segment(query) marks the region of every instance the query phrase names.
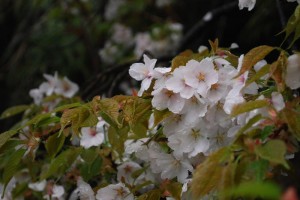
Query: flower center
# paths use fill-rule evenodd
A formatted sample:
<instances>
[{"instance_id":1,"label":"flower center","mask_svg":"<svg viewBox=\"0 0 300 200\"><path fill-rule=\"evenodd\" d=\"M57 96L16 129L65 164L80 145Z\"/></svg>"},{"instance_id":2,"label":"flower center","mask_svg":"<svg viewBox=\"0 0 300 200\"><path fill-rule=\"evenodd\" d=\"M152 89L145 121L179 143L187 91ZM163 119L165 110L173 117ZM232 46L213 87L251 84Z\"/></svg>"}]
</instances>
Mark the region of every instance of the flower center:
<instances>
[{"instance_id":1,"label":"flower center","mask_svg":"<svg viewBox=\"0 0 300 200\"><path fill-rule=\"evenodd\" d=\"M90 134L91 136L95 136L97 133L95 128L90 128Z\"/></svg>"},{"instance_id":2,"label":"flower center","mask_svg":"<svg viewBox=\"0 0 300 200\"><path fill-rule=\"evenodd\" d=\"M122 187L119 188L114 190L116 191L118 196L123 197L125 197L123 196L127 193L126 192Z\"/></svg>"},{"instance_id":3,"label":"flower center","mask_svg":"<svg viewBox=\"0 0 300 200\"><path fill-rule=\"evenodd\" d=\"M169 98L173 96L175 94L171 91L167 90L165 93Z\"/></svg>"},{"instance_id":4,"label":"flower center","mask_svg":"<svg viewBox=\"0 0 300 200\"><path fill-rule=\"evenodd\" d=\"M128 165L126 165L124 169L125 173L128 174L132 172L132 167Z\"/></svg>"},{"instance_id":5,"label":"flower center","mask_svg":"<svg viewBox=\"0 0 300 200\"><path fill-rule=\"evenodd\" d=\"M204 74L200 72L198 75L198 77L197 77L199 81L205 81L205 74Z\"/></svg>"},{"instance_id":6,"label":"flower center","mask_svg":"<svg viewBox=\"0 0 300 200\"><path fill-rule=\"evenodd\" d=\"M219 88L219 84L215 83L216 84L211 85L211 89L213 90L217 90Z\"/></svg>"}]
</instances>

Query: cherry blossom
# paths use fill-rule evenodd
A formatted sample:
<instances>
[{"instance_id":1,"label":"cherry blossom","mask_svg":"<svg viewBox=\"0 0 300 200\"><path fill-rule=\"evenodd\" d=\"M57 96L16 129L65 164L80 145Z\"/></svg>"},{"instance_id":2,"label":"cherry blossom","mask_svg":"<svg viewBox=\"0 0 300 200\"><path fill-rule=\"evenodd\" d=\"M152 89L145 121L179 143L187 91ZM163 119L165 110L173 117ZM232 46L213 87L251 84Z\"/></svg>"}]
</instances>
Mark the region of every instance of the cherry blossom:
<instances>
[{"instance_id":1,"label":"cherry blossom","mask_svg":"<svg viewBox=\"0 0 300 200\"><path fill-rule=\"evenodd\" d=\"M300 55L298 54L294 54L288 57L287 69L285 79L286 85L292 89L296 89L300 87L300 75L299 77L300 71Z\"/></svg>"},{"instance_id":2,"label":"cherry blossom","mask_svg":"<svg viewBox=\"0 0 300 200\"><path fill-rule=\"evenodd\" d=\"M216 70L214 69L214 65L211 59L207 58L205 58L199 62L195 60L191 60L185 65L188 69L188 71L185 76L186 80L186 84L196 89L199 94L204 97L206 97L208 90L210 89L213 84L217 83L218 79L218 74Z\"/></svg>"},{"instance_id":3,"label":"cherry blossom","mask_svg":"<svg viewBox=\"0 0 300 200\"><path fill-rule=\"evenodd\" d=\"M117 183L119 184L111 184L105 187L98 190L96 195L96 199L99 200L133 200L134 198L133 194L131 193L130 192L128 188L122 183Z\"/></svg>"}]
</instances>

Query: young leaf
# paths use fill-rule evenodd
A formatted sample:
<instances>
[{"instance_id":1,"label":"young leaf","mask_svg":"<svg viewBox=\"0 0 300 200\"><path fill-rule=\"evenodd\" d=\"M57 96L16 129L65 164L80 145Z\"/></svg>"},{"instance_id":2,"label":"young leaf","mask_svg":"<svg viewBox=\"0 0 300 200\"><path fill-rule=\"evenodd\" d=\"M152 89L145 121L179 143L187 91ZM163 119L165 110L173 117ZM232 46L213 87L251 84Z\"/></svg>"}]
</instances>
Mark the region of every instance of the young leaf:
<instances>
[{"instance_id":1,"label":"young leaf","mask_svg":"<svg viewBox=\"0 0 300 200\"><path fill-rule=\"evenodd\" d=\"M18 133L18 130L11 130L7 131L3 133L0 134L0 148L13 136Z\"/></svg>"},{"instance_id":2,"label":"young leaf","mask_svg":"<svg viewBox=\"0 0 300 200\"><path fill-rule=\"evenodd\" d=\"M20 106L15 106L7 109L1 114L0 119L2 119L10 117L18 114L23 112L29 108L29 106L27 105L18 105Z\"/></svg>"},{"instance_id":3,"label":"young leaf","mask_svg":"<svg viewBox=\"0 0 300 200\"><path fill-rule=\"evenodd\" d=\"M198 166L194 173L194 174L191 186L191 190L195 198L199 198L202 197L218 187L218 185L223 173L222 170L223 170L223 166L222 162L224 162L224 158L228 158L228 148L223 148L210 155L204 162L199 165Z\"/></svg>"},{"instance_id":4,"label":"young leaf","mask_svg":"<svg viewBox=\"0 0 300 200\"><path fill-rule=\"evenodd\" d=\"M274 47L270 47L270 46L263 45L252 49L246 54L243 60L243 63L239 73L237 76L238 76L249 70L259 61L265 58L265 56L269 54L273 49L274 51Z\"/></svg>"},{"instance_id":5,"label":"young leaf","mask_svg":"<svg viewBox=\"0 0 300 200\"><path fill-rule=\"evenodd\" d=\"M160 111L156 109L155 108L153 112L154 116L154 125L153 125L154 127L158 125L161 122L172 114L172 112L171 112L167 109Z\"/></svg>"},{"instance_id":6,"label":"young leaf","mask_svg":"<svg viewBox=\"0 0 300 200\"><path fill-rule=\"evenodd\" d=\"M73 163L77 158L81 152L82 150L82 148L70 148L60 154L54 159L51 162L48 170L43 172L40 176L40 179L46 179L52 176L52 175L59 176L65 173L66 170L70 168Z\"/></svg>"},{"instance_id":7,"label":"young leaf","mask_svg":"<svg viewBox=\"0 0 300 200\"><path fill-rule=\"evenodd\" d=\"M279 57L277 61L271 64L270 69L270 73L271 77L275 80L276 84L277 87L279 92L283 92L285 89L285 74L287 62L287 58L283 52L282 52Z\"/></svg>"},{"instance_id":8,"label":"young leaf","mask_svg":"<svg viewBox=\"0 0 300 200\"><path fill-rule=\"evenodd\" d=\"M4 168L3 177L3 181L5 185L7 185L12 177L14 176L18 169L18 168L22 166L21 164L21 160L26 151L26 149L19 149L10 155L9 159L6 164Z\"/></svg>"},{"instance_id":9,"label":"young leaf","mask_svg":"<svg viewBox=\"0 0 300 200\"><path fill-rule=\"evenodd\" d=\"M172 183L166 185L166 188L171 195L175 200L179 200L181 199L181 195L182 185L180 183L176 182L172 182Z\"/></svg>"},{"instance_id":10,"label":"young leaf","mask_svg":"<svg viewBox=\"0 0 300 200\"><path fill-rule=\"evenodd\" d=\"M260 157L271 162L272 163L278 164L282 164L284 166L288 169L289 169L289 167L287 163L285 158L286 150L286 146L284 142L280 140L271 140L267 142L267 143L260 146L257 146L255 149L255 153Z\"/></svg>"},{"instance_id":11,"label":"young leaf","mask_svg":"<svg viewBox=\"0 0 300 200\"><path fill-rule=\"evenodd\" d=\"M55 134L50 136L47 140L45 144L46 149L51 158L54 158L56 155L61 149L64 143L65 139L65 138L64 134L59 134L59 132Z\"/></svg>"},{"instance_id":12,"label":"young leaf","mask_svg":"<svg viewBox=\"0 0 300 200\"><path fill-rule=\"evenodd\" d=\"M257 199L255 198L264 199L280 199L281 193L280 188L276 185L272 183L268 182L245 182L233 188L228 190L224 193L225 196L229 196L234 199L243 197L244 198Z\"/></svg>"},{"instance_id":13,"label":"young leaf","mask_svg":"<svg viewBox=\"0 0 300 200\"><path fill-rule=\"evenodd\" d=\"M284 43L289 36L294 32L295 32L294 35L293 40L289 46L288 48L290 48L293 44L300 36L300 5L298 5L295 10L293 14L289 19L285 28L283 31L285 31L285 37L283 43Z\"/></svg>"},{"instance_id":14,"label":"young leaf","mask_svg":"<svg viewBox=\"0 0 300 200\"><path fill-rule=\"evenodd\" d=\"M265 107L269 105L269 104L268 100L264 99L262 100L258 100L250 101L243 103L235 105L232 110L231 115L233 117L237 116L238 115L243 113L248 112L255 109Z\"/></svg>"},{"instance_id":15,"label":"young leaf","mask_svg":"<svg viewBox=\"0 0 300 200\"><path fill-rule=\"evenodd\" d=\"M152 190L138 197L137 200L160 200L161 198L160 199L161 195L161 190L157 189L156 190Z\"/></svg>"},{"instance_id":16,"label":"young leaf","mask_svg":"<svg viewBox=\"0 0 300 200\"><path fill-rule=\"evenodd\" d=\"M269 73L270 69L270 65L267 64L264 66L252 76L251 77L251 78L247 80L245 87L246 85L246 87L252 83L258 80L265 75Z\"/></svg>"}]
</instances>

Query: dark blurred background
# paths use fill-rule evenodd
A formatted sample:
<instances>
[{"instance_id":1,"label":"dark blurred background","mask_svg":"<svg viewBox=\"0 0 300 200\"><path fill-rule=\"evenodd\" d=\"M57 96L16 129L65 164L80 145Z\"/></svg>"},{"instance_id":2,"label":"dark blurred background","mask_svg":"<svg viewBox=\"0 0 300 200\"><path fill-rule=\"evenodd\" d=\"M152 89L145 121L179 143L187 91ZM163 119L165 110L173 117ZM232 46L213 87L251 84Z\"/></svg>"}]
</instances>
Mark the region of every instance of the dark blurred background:
<instances>
[{"instance_id":1,"label":"dark blurred background","mask_svg":"<svg viewBox=\"0 0 300 200\"><path fill-rule=\"evenodd\" d=\"M103 48L111 35L111 29L115 23L123 24L130 28L133 34L147 31L160 23L175 22L182 24L182 33L180 42L175 51L162 57L162 61L168 61L175 54L185 49L197 50L200 45L208 45L208 40L218 38L221 46L228 47L234 42L238 44L240 48L236 49L235 53L245 53L255 46L265 44L279 46L283 40L283 34L275 35L284 29L284 24L295 9L297 3L289 3L285 0L258 0L254 9L250 12L238 9L238 0L172 0L165 5L159 6L155 0L33 0L29 1L23 0L14 1L8 0L0 0L0 92L1 98L0 113L6 108L14 105L31 103L32 99L28 95L29 90L37 87L44 80L43 73L54 74L55 70L61 75L68 77L80 86L84 100L88 100L94 95L106 92L111 85L105 78L109 76L115 77L119 72L125 74L121 79L129 80L126 74L131 62L140 59L132 55L132 47L127 49L123 57L114 60L114 53L111 57L114 61L106 64L99 55L99 50ZM109 6L120 4L112 17L107 16ZM0 121L0 130L6 130L7 121ZM213 14L212 19L207 15L206 21L202 18L209 12ZM109 95L116 94L112 90Z\"/></svg>"}]
</instances>

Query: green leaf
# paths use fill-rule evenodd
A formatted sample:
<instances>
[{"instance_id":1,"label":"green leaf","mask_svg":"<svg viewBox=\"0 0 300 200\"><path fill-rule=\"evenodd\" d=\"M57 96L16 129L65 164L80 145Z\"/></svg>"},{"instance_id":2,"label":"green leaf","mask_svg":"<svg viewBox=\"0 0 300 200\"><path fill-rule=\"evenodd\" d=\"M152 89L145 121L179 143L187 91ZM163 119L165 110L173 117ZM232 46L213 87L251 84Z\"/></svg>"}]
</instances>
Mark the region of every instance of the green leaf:
<instances>
[{"instance_id":1,"label":"green leaf","mask_svg":"<svg viewBox=\"0 0 300 200\"><path fill-rule=\"evenodd\" d=\"M0 149L0 156L1 154L5 154L9 151L15 149L16 146L22 144L23 141L22 141L18 139L9 139Z\"/></svg>"},{"instance_id":2,"label":"green leaf","mask_svg":"<svg viewBox=\"0 0 300 200\"><path fill-rule=\"evenodd\" d=\"M137 200L160 200L161 194L161 190L157 189L156 190L152 190L138 197Z\"/></svg>"},{"instance_id":3,"label":"green leaf","mask_svg":"<svg viewBox=\"0 0 300 200\"><path fill-rule=\"evenodd\" d=\"M265 45L261 45L263 46L259 46L252 49L244 56L243 63L239 73L237 76L238 76L249 70L259 61L265 58L265 56L269 54L273 49L274 51L274 47L267 46Z\"/></svg>"},{"instance_id":4,"label":"green leaf","mask_svg":"<svg viewBox=\"0 0 300 200\"><path fill-rule=\"evenodd\" d=\"M283 118L288 125L289 130L292 134L293 136L297 138L298 141L300 141L300 116L299 112L298 112L294 109L294 105L293 107L289 101L286 105L286 108L282 111Z\"/></svg>"},{"instance_id":5,"label":"green leaf","mask_svg":"<svg viewBox=\"0 0 300 200\"><path fill-rule=\"evenodd\" d=\"M10 155L9 159L6 164L4 168L3 177L3 181L5 185L7 185L12 177L13 177L18 170L22 165L21 160L26 151L26 149L19 149Z\"/></svg>"},{"instance_id":6,"label":"green leaf","mask_svg":"<svg viewBox=\"0 0 300 200\"><path fill-rule=\"evenodd\" d=\"M166 187L166 188L173 198L177 200L180 200L181 198L182 184L181 184L177 182L173 182L169 184Z\"/></svg>"},{"instance_id":7,"label":"green leaf","mask_svg":"<svg viewBox=\"0 0 300 200\"><path fill-rule=\"evenodd\" d=\"M95 178L95 176L99 175L101 171L103 161L102 161L101 157L96 157L92 163L85 163L81 166L80 171L81 175L85 181L89 181L90 179Z\"/></svg>"},{"instance_id":8,"label":"green leaf","mask_svg":"<svg viewBox=\"0 0 300 200\"><path fill-rule=\"evenodd\" d=\"M54 175L56 176L60 176L64 174L71 166L73 163L77 158L81 152L82 150L82 148L69 148L57 156L57 157L52 160L50 164L49 169L43 172L42 173L40 177L41 180L46 179Z\"/></svg>"},{"instance_id":9,"label":"green leaf","mask_svg":"<svg viewBox=\"0 0 300 200\"><path fill-rule=\"evenodd\" d=\"M270 74L272 78L273 79L275 80L277 88L279 92L283 92L284 91L286 86L285 85L285 75L287 62L287 58L284 52L281 52L280 56L279 57L275 62L271 64L270 69Z\"/></svg>"},{"instance_id":10,"label":"green leaf","mask_svg":"<svg viewBox=\"0 0 300 200\"><path fill-rule=\"evenodd\" d=\"M262 115L261 114L257 114L259 115L256 115L249 120L246 124L247 125L245 125L237 132L236 137L237 138L241 135L245 133L245 131L246 131L250 128L256 123L260 120L262 119Z\"/></svg>"},{"instance_id":11,"label":"green leaf","mask_svg":"<svg viewBox=\"0 0 300 200\"><path fill-rule=\"evenodd\" d=\"M41 119L35 124L35 128L42 127L42 126L46 126L52 123L56 123L60 122L60 118L55 116L48 116L50 117L46 117Z\"/></svg>"},{"instance_id":12,"label":"green leaf","mask_svg":"<svg viewBox=\"0 0 300 200\"><path fill-rule=\"evenodd\" d=\"M249 163L248 162L247 169L248 171L252 171L255 177L255 180L258 181L262 181L266 178L266 174L268 170L269 166L269 162L267 160L261 159L259 160L253 161Z\"/></svg>"},{"instance_id":13,"label":"green leaf","mask_svg":"<svg viewBox=\"0 0 300 200\"><path fill-rule=\"evenodd\" d=\"M223 174L224 160L225 162L228 158L229 152L228 148L223 148L215 152L209 156L206 160L199 165L198 166L194 172L193 179L191 185L191 190L193 195L195 199L200 198L207 194L218 187L219 186L219 182Z\"/></svg>"},{"instance_id":14,"label":"green leaf","mask_svg":"<svg viewBox=\"0 0 300 200\"><path fill-rule=\"evenodd\" d=\"M56 108L51 112L54 113L66 110L67 109L75 108L81 106L81 103L77 103L79 102L75 103L74 103L60 106Z\"/></svg>"},{"instance_id":15,"label":"green leaf","mask_svg":"<svg viewBox=\"0 0 300 200\"><path fill-rule=\"evenodd\" d=\"M260 138L263 140L265 140L268 136L272 134L275 128L274 126L265 126L261 132L260 134Z\"/></svg>"},{"instance_id":16,"label":"green leaf","mask_svg":"<svg viewBox=\"0 0 300 200\"><path fill-rule=\"evenodd\" d=\"M157 126L157 125L173 113L171 112L167 109L161 111L154 109L154 123L153 127Z\"/></svg>"},{"instance_id":17,"label":"green leaf","mask_svg":"<svg viewBox=\"0 0 300 200\"><path fill-rule=\"evenodd\" d=\"M236 198L241 198L241 197L245 198L249 198L272 199L276 200L280 199L281 193L280 188L276 185L272 183L268 182L245 182L225 192L225 196L229 196L235 199Z\"/></svg>"},{"instance_id":18,"label":"green leaf","mask_svg":"<svg viewBox=\"0 0 300 200\"><path fill-rule=\"evenodd\" d=\"M0 134L0 148L13 136L18 133L18 130L10 130L5 132L4 132Z\"/></svg>"},{"instance_id":19,"label":"green leaf","mask_svg":"<svg viewBox=\"0 0 300 200\"><path fill-rule=\"evenodd\" d=\"M60 133L62 132L64 128L68 125L71 125L73 132L77 135L81 134L80 133L79 129L83 127L91 127L96 125L98 121L98 119L96 115L87 107L81 106L83 107L79 107L64 111L62 116L60 120L61 124L61 128Z\"/></svg>"},{"instance_id":20,"label":"green leaf","mask_svg":"<svg viewBox=\"0 0 300 200\"><path fill-rule=\"evenodd\" d=\"M86 162L88 163L92 163L98 156L97 149L91 148L87 148L89 149L84 149L81 154L81 158Z\"/></svg>"},{"instance_id":21,"label":"green leaf","mask_svg":"<svg viewBox=\"0 0 300 200\"><path fill-rule=\"evenodd\" d=\"M270 69L270 65L268 64L267 64L264 66L252 76L250 76L252 77L248 79L245 86L247 87L249 85L254 82L258 80L265 75L269 73Z\"/></svg>"},{"instance_id":22,"label":"green leaf","mask_svg":"<svg viewBox=\"0 0 300 200\"><path fill-rule=\"evenodd\" d=\"M109 124L119 128L123 125L119 122L119 114L120 108L119 104L116 100L112 99L101 99L99 102L100 113L101 115Z\"/></svg>"},{"instance_id":23,"label":"green leaf","mask_svg":"<svg viewBox=\"0 0 300 200\"><path fill-rule=\"evenodd\" d=\"M15 106L7 109L1 114L0 119L2 119L10 117L18 114L23 112L29 108L31 106L25 105L17 105L19 106Z\"/></svg>"},{"instance_id":24,"label":"green leaf","mask_svg":"<svg viewBox=\"0 0 300 200\"><path fill-rule=\"evenodd\" d=\"M64 143L65 139L65 138L64 134L59 134L59 132L55 134L50 136L47 140L45 144L46 149L51 158L54 158L56 155L61 149Z\"/></svg>"},{"instance_id":25,"label":"green leaf","mask_svg":"<svg viewBox=\"0 0 300 200\"><path fill-rule=\"evenodd\" d=\"M298 5L295 10L291 17L290 17L284 30L283 30L285 33L285 37L283 42L281 43L284 43L289 36L294 32L294 35L293 40L289 46L288 48L292 48L291 47L296 40L300 37L300 6Z\"/></svg>"},{"instance_id":26,"label":"green leaf","mask_svg":"<svg viewBox=\"0 0 300 200\"><path fill-rule=\"evenodd\" d=\"M243 103L235 105L232 110L231 115L233 117L234 117L240 114L251 111L252 110L268 106L269 104L268 100L264 99L262 100L258 100L250 101Z\"/></svg>"},{"instance_id":27,"label":"green leaf","mask_svg":"<svg viewBox=\"0 0 300 200\"><path fill-rule=\"evenodd\" d=\"M123 154L124 150L124 144L127 139L128 139L128 135L129 127L124 127L121 129L115 129L114 127L110 126L108 129L108 139L110 143L112 146L113 150L115 150L119 155L120 157Z\"/></svg>"},{"instance_id":28,"label":"green leaf","mask_svg":"<svg viewBox=\"0 0 300 200\"><path fill-rule=\"evenodd\" d=\"M289 169L289 167L287 163L285 158L286 150L286 146L284 142L280 140L271 140L267 142L267 143L260 146L257 146L255 149L255 153L260 157L271 162L271 163L280 164L281 164L288 169Z\"/></svg>"}]
</instances>

